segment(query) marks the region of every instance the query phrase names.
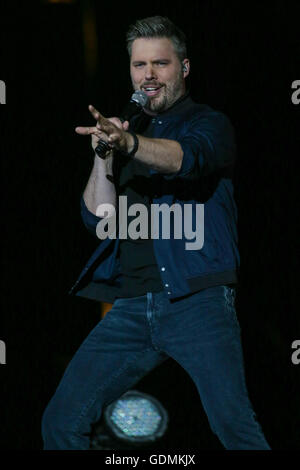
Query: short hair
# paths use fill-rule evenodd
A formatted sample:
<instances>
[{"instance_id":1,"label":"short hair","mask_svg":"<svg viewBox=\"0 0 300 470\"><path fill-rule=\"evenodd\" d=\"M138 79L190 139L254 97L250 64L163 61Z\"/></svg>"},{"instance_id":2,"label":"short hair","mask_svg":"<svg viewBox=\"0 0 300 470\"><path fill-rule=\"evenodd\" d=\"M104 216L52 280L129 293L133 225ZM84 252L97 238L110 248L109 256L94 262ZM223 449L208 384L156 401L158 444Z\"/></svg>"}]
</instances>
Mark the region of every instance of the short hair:
<instances>
[{"instance_id":1,"label":"short hair","mask_svg":"<svg viewBox=\"0 0 300 470\"><path fill-rule=\"evenodd\" d=\"M154 16L138 20L130 26L126 35L127 47L130 58L132 51L132 44L135 39L140 38L169 38L172 42L176 53L180 61L184 60L187 56L186 41L186 36L169 18L160 16Z\"/></svg>"}]
</instances>

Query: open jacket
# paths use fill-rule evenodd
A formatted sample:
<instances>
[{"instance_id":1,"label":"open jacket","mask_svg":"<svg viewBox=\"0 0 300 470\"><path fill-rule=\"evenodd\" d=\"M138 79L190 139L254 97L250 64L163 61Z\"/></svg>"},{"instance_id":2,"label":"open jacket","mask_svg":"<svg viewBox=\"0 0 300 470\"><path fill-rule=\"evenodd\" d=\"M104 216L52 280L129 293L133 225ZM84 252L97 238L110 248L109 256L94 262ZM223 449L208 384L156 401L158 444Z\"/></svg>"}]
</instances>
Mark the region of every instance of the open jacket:
<instances>
[{"instance_id":1,"label":"open jacket","mask_svg":"<svg viewBox=\"0 0 300 470\"><path fill-rule=\"evenodd\" d=\"M197 104L188 96L183 102L178 104L172 112L160 113L152 119L152 137L175 140L180 143L183 151L183 158L180 170L172 174L162 174L150 168L151 179L154 189L152 204L179 204L184 212L186 203L190 205L194 225L201 222L196 220L196 204L204 204L204 243L201 249L186 250L186 243L194 241L186 238L183 229L181 239L172 238L172 226L170 239L163 239L160 234L158 239L153 239L153 249L164 288L169 298L174 299L197 291L201 289L218 285L236 283L239 263L237 228L237 210L233 194L233 173L236 151L234 131L229 119L222 113L204 104ZM119 295L122 281L118 251L120 241L117 234L117 239L99 239L99 245L89 260L69 293L100 301L112 302ZM90 212L81 197L81 215L86 228L96 235L96 226L101 219ZM117 155L114 158L114 179L118 196L118 174L122 157ZM134 130L134 118L130 125Z\"/></svg>"}]
</instances>

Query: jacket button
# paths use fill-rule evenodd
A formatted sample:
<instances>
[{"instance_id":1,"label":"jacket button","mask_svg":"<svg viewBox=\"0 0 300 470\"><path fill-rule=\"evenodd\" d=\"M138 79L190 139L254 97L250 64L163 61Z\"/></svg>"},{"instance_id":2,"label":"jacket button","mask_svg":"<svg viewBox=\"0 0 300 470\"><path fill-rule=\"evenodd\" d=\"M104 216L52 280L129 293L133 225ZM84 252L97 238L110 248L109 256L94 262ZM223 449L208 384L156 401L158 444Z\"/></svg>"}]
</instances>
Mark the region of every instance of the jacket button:
<instances>
[{"instance_id":1,"label":"jacket button","mask_svg":"<svg viewBox=\"0 0 300 470\"><path fill-rule=\"evenodd\" d=\"M162 266L161 271L165 271L165 267L163 267Z\"/></svg>"},{"instance_id":2,"label":"jacket button","mask_svg":"<svg viewBox=\"0 0 300 470\"><path fill-rule=\"evenodd\" d=\"M165 287L169 287L169 284L165 284Z\"/></svg>"}]
</instances>

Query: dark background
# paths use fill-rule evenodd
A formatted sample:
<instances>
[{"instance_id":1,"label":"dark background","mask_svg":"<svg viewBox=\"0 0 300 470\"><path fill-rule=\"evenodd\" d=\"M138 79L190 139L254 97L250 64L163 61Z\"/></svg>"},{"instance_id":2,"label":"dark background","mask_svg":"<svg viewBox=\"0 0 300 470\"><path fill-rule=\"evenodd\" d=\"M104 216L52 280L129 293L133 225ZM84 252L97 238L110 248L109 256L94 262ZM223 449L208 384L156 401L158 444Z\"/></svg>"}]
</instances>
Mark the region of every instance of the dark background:
<instances>
[{"instance_id":1,"label":"dark background","mask_svg":"<svg viewBox=\"0 0 300 470\"><path fill-rule=\"evenodd\" d=\"M42 448L40 424L43 411L54 392L66 365L83 340L100 319L100 304L68 296L68 291L98 243L84 228L79 215L79 201L91 168L93 157L89 139L75 134L74 127L94 123L86 107L92 103L106 116L118 115L132 93L125 39L127 27L137 19L158 14L168 16L187 33L191 64L190 84L193 98L227 113L236 130L239 156L235 177L235 193L239 214L241 269L237 303L237 311L241 327L249 394L268 441L273 449L286 450L300 449L299 423L300 413L300 366L292 363L292 342L300 338L298 297L299 281L297 257L298 175L296 169L299 156L299 107L291 102L291 83L299 78L299 8L296 2L173 1L169 3L153 0L149 2L127 2L126 7L114 2L75 2L68 4L50 4L46 2L10 2L10 12L2 16L3 50L0 78L7 83L7 105L1 107L2 185L2 305L0 336L7 348L7 365L0 365L1 397L1 449L38 450ZM223 449L210 429L194 384L176 362L170 359L141 381L135 388L157 397L169 412L170 424L167 434L160 444L160 449L195 448L202 450Z\"/></svg>"}]
</instances>

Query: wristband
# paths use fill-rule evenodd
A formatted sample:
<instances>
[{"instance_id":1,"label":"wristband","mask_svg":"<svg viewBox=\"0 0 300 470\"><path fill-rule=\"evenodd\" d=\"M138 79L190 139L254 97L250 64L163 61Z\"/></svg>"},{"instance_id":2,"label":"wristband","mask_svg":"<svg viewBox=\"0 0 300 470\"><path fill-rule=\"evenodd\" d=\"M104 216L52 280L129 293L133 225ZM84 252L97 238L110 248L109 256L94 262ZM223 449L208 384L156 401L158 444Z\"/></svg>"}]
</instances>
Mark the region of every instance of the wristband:
<instances>
[{"instance_id":1,"label":"wristband","mask_svg":"<svg viewBox=\"0 0 300 470\"><path fill-rule=\"evenodd\" d=\"M126 152L120 152L122 153L128 157L133 157L137 151L138 150L139 142L137 135L134 132L127 130L128 133L131 134L134 140L134 144L133 148L130 153Z\"/></svg>"}]
</instances>

